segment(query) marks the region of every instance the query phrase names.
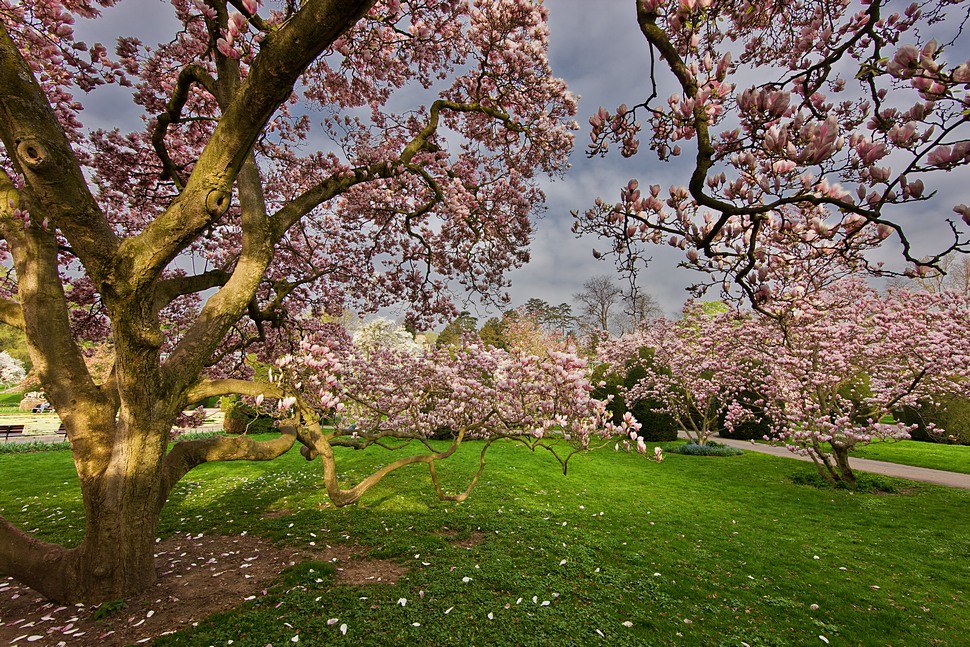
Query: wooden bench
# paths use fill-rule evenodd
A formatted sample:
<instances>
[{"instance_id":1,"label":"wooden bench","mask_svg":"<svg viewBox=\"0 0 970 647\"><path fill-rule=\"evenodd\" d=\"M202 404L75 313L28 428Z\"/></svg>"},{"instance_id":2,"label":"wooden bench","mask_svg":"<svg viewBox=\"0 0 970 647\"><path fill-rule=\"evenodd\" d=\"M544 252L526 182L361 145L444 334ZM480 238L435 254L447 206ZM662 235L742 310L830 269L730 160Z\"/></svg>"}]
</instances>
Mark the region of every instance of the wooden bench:
<instances>
[{"instance_id":1,"label":"wooden bench","mask_svg":"<svg viewBox=\"0 0 970 647\"><path fill-rule=\"evenodd\" d=\"M13 425L0 425L0 434L3 434L4 440L5 442L12 437L19 437L23 435L24 428L24 424L15 424Z\"/></svg>"}]
</instances>

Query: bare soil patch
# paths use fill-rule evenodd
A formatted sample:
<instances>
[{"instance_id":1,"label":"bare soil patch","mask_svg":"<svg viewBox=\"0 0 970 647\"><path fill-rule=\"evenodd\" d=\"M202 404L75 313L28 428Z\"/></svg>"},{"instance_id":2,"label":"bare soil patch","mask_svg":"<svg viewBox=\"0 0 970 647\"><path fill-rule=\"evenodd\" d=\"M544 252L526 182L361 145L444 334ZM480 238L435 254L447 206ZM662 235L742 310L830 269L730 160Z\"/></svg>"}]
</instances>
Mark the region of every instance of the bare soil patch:
<instances>
[{"instance_id":1,"label":"bare soil patch","mask_svg":"<svg viewBox=\"0 0 970 647\"><path fill-rule=\"evenodd\" d=\"M445 528L440 531L437 534L452 542L455 545L463 548L470 549L482 543L485 539L485 533L481 531L473 531L469 536L458 540L459 532L448 528Z\"/></svg>"},{"instance_id":2,"label":"bare soil patch","mask_svg":"<svg viewBox=\"0 0 970 647\"><path fill-rule=\"evenodd\" d=\"M366 559L367 549L356 544L340 544L313 552L275 545L265 538L246 536L177 535L158 543L156 554L159 582L149 590L124 602L123 606L98 620L102 612L84 605L64 606L51 603L36 592L8 578L0 578L0 645L87 646L112 647L126 645L149 644L155 638L193 625L210 615L227 610L267 593L266 589L284 568L309 559L332 562L337 570L337 582L343 584L393 583L408 570L394 561Z\"/></svg>"}]
</instances>

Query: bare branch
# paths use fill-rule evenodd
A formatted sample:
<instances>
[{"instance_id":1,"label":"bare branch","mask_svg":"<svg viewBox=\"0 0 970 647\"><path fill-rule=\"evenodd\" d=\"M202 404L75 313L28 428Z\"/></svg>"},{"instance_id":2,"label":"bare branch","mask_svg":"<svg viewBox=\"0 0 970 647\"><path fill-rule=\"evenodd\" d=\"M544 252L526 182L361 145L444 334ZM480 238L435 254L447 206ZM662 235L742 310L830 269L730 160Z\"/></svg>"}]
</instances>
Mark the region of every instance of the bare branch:
<instances>
[{"instance_id":1,"label":"bare branch","mask_svg":"<svg viewBox=\"0 0 970 647\"><path fill-rule=\"evenodd\" d=\"M197 84L205 88L212 94L216 95L216 81L208 72L198 65L189 65L181 71L171 97L164 113L158 115L152 135L152 144L163 166L162 179L171 179L180 192L185 186L185 181L180 174L180 169L169 156L165 143L165 139L169 126L180 121L182 111L189 97L192 85Z\"/></svg>"}]
</instances>

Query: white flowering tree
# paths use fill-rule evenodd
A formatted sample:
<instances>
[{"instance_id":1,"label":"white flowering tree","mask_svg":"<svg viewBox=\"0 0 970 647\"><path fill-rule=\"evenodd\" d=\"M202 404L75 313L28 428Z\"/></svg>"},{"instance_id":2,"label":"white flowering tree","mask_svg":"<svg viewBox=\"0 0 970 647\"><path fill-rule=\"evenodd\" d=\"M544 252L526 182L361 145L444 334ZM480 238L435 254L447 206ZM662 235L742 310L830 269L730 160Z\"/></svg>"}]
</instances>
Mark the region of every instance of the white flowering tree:
<instances>
[{"instance_id":1,"label":"white flowering tree","mask_svg":"<svg viewBox=\"0 0 970 647\"><path fill-rule=\"evenodd\" d=\"M20 382L25 378L26 374L25 366L23 362L13 357L5 350L0 353L0 385L7 386Z\"/></svg>"}]
</instances>

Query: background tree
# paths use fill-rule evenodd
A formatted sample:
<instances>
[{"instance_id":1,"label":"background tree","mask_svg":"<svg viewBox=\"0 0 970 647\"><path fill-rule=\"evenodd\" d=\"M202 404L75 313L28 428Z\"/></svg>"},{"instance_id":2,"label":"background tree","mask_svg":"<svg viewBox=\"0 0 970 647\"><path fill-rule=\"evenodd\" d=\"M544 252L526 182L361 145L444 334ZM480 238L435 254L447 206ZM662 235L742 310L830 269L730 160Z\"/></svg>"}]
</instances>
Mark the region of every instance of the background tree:
<instances>
[{"instance_id":1,"label":"background tree","mask_svg":"<svg viewBox=\"0 0 970 647\"><path fill-rule=\"evenodd\" d=\"M576 319L572 312L572 306L564 302L550 308L547 325L564 337L572 335Z\"/></svg>"},{"instance_id":2,"label":"background tree","mask_svg":"<svg viewBox=\"0 0 970 647\"><path fill-rule=\"evenodd\" d=\"M426 464L440 499L463 501L476 483L485 466L485 450L495 440L510 439L552 452L565 470L570 457L597 437L608 437L615 431L608 421L604 402L593 399L585 361L569 351L544 351L540 355L520 350L506 351L473 343L432 349L425 353L414 353L390 346L380 346L365 354L351 344L332 343L328 346L308 339L297 356L284 356L277 361L276 381L284 391L297 391L303 395L283 399L280 407L298 406L313 433L309 444L301 449L305 455L322 458L327 493L337 506L350 504L395 469L413 464ZM392 448L391 441L399 447L415 441L425 446L427 453L400 457L347 489L338 483L333 446ZM435 463L452 455L467 436L486 440L480 454L479 468L464 493L445 494L437 477ZM426 442L445 427L453 432L450 445L441 451ZM334 412L334 426L323 432L320 422Z\"/></svg>"},{"instance_id":3,"label":"background tree","mask_svg":"<svg viewBox=\"0 0 970 647\"><path fill-rule=\"evenodd\" d=\"M962 255L958 256L948 256L939 263L941 273L923 276L893 277L888 284L899 290L908 290L917 289L935 293L950 291L965 294L970 294L970 258Z\"/></svg>"},{"instance_id":4,"label":"background tree","mask_svg":"<svg viewBox=\"0 0 970 647\"><path fill-rule=\"evenodd\" d=\"M441 347L460 343L463 337L468 334L476 332L477 318L473 316L467 311L462 311L457 317L447 324L438 336L435 342L437 347Z\"/></svg>"},{"instance_id":5,"label":"background tree","mask_svg":"<svg viewBox=\"0 0 970 647\"><path fill-rule=\"evenodd\" d=\"M416 318L455 314L446 286L453 280L484 293L501 292L506 271L525 262L532 210L543 200L536 174L562 172L572 143L574 100L548 69L546 10L530 0L464 3L411 0L310 0L263 9L258 0L173 1L173 14L181 25L169 41L148 49L136 38L120 33L113 56L103 44L75 41L75 18L95 18L114 2L0 2L0 235L11 272L0 297L0 322L24 330L34 371L68 431L84 505L85 529L80 545L70 548L45 543L0 517L0 570L61 602L118 600L155 582L153 550L158 515L174 485L191 469L208 461L275 458L297 442L325 454L328 440L299 416L282 425L280 437L261 443L244 436L167 444L173 423L184 409L207 398L231 394L289 399L278 384L254 380L247 359L269 364L314 334L327 335L318 315L357 306L364 312L398 301L411 302ZM78 92L95 92L108 82L130 87L145 130L130 133L85 129ZM88 372L81 345L110 340L111 370L103 381Z\"/></svg>"},{"instance_id":6,"label":"background tree","mask_svg":"<svg viewBox=\"0 0 970 647\"><path fill-rule=\"evenodd\" d=\"M546 301L537 297L533 297L528 300L518 309L521 315L528 317L534 321L537 325L548 325L553 317L552 311L554 307Z\"/></svg>"},{"instance_id":7,"label":"background tree","mask_svg":"<svg viewBox=\"0 0 970 647\"><path fill-rule=\"evenodd\" d=\"M382 317L378 317L361 324L353 334L352 339L355 346L366 354L372 353L380 348L389 347L404 353L416 354L420 352L421 348L415 341L411 333L406 330L404 326Z\"/></svg>"},{"instance_id":8,"label":"background tree","mask_svg":"<svg viewBox=\"0 0 970 647\"><path fill-rule=\"evenodd\" d=\"M623 294L623 309L617 316L617 327L620 334L634 331L638 328L658 318L663 316L663 311L653 296L639 288L635 290L631 289Z\"/></svg>"},{"instance_id":9,"label":"background tree","mask_svg":"<svg viewBox=\"0 0 970 647\"><path fill-rule=\"evenodd\" d=\"M742 408L730 408L764 367L754 361L741 333L751 325L750 317L729 311L710 316L701 305L690 302L685 306L683 317L676 321L662 319L602 346L599 355L601 360L613 366L630 368L637 365L642 369L636 382L626 387L622 396L630 409L640 402L650 402L655 412L669 415L694 443L705 444L719 431L729 412L733 412L729 424L750 414Z\"/></svg>"},{"instance_id":10,"label":"background tree","mask_svg":"<svg viewBox=\"0 0 970 647\"><path fill-rule=\"evenodd\" d=\"M745 337L770 370L760 386L774 435L794 451L812 458L824 479L852 484L856 481L847 457L855 447L877 439L909 438L909 425L882 421L897 408L918 408L922 402L965 393L968 387L967 362L970 357L970 338L965 334L970 321L970 303L965 294L891 291L883 296L859 279L834 282L825 293L801 302L781 318L760 318L762 329Z\"/></svg>"},{"instance_id":11,"label":"background tree","mask_svg":"<svg viewBox=\"0 0 970 647\"><path fill-rule=\"evenodd\" d=\"M905 213L952 213L970 224L970 210L946 185L966 179L970 152L970 92L970 63L962 58L967 3L930 0L909 4L878 0L861 3L776 3L761 7L725 0L636 0L637 20L650 52L651 70L633 104L600 110L593 116L590 155L604 155L612 144L619 144L624 157L640 154L641 136L661 161L692 152L688 183L666 187L628 182L615 204L598 198L594 207L576 216L575 231L608 239L619 264L634 275L648 256L641 246L663 242L686 251L686 265L709 274L695 288L718 286L726 296L744 296L760 307L782 289L773 270L797 260L825 265L835 260L849 270L889 270L870 259L869 251L892 238L914 274L930 272L949 251L968 251L968 239L955 221L947 220L952 235L926 256L915 249L899 218Z\"/></svg>"},{"instance_id":12,"label":"background tree","mask_svg":"<svg viewBox=\"0 0 970 647\"><path fill-rule=\"evenodd\" d=\"M502 318L494 317L489 318L478 332L479 338L488 346L504 349L508 349L508 344L505 335L505 326L506 318L503 316Z\"/></svg>"},{"instance_id":13,"label":"background tree","mask_svg":"<svg viewBox=\"0 0 970 647\"><path fill-rule=\"evenodd\" d=\"M579 304L580 310L577 318L581 329L588 332L599 331L616 331L616 311L622 300L623 292L621 288L616 285L614 276L606 275L599 275L586 280L583 284L583 290L573 294L573 300Z\"/></svg>"},{"instance_id":14,"label":"background tree","mask_svg":"<svg viewBox=\"0 0 970 647\"><path fill-rule=\"evenodd\" d=\"M7 351L0 351L0 385L7 386L21 382L26 376L26 370L23 363L19 359L12 357Z\"/></svg>"},{"instance_id":15,"label":"background tree","mask_svg":"<svg viewBox=\"0 0 970 647\"><path fill-rule=\"evenodd\" d=\"M23 363L25 370L29 370L31 366L29 354L26 343L26 338L22 330L8 325L0 325L0 348L11 356Z\"/></svg>"}]
</instances>

